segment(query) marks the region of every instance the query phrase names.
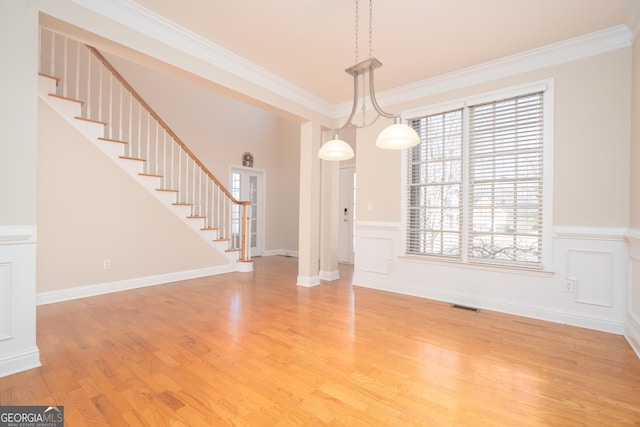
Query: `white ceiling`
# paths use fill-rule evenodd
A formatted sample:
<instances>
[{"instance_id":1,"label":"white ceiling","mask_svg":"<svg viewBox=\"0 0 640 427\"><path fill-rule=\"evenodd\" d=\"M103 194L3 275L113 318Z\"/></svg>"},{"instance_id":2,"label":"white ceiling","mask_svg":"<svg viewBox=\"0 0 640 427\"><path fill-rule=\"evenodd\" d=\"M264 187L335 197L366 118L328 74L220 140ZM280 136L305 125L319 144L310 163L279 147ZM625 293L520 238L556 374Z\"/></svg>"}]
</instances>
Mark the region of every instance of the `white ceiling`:
<instances>
[{"instance_id":1,"label":"white ceiling","mask_svg":"<svg viewBox=\"0 0 640 427\"><path fill-rule=\"evenodd\" d=\"M384 65L376 74L376 88L378 92L434 77L619 25L625 25L635 31L640 13L640 0L373 0L373 53ZM180 0L133 0L139 5L156 13L333 104L348 101L352 96L352 79L343 70L355 63L355 0ZM369 57L369 1L360 0L359 47L359 62Z\"/></svg>"}]
</instances>

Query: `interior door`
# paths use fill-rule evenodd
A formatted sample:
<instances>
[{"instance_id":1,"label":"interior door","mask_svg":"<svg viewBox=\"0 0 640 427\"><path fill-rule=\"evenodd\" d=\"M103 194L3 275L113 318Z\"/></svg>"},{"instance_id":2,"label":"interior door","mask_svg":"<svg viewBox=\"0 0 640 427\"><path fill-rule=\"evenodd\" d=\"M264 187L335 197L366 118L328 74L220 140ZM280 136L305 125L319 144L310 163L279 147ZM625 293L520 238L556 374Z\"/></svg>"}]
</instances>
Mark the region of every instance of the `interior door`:
<instances>
[{"instance_id":1,"label":"interior door","mask_svg":"<svg viewBox=\"0 0 640 427\"><path fill-rule=\"evenodd\" d=\"M340 187L339 194L339 225L338 262L343 263L353 264L354 260L354 227L353 225L355 217L355 168L352 166L340 169L339 183Z\"/></svg>"},{"instance_id":2,"label":"interior door","mask_svg":"<svg viewBox=\"0 0 640 427\"><path fill-rule=\"evenodd\" d=\"M250 244L251 256L261 256L264 249L263 236L264 238L264 207L263 172L248 168L232 168L231 173L231 191L233 196L238 200L244 201L247 200L251 202L250 225L250 235L249 240ZM238 212L232 212L232 217L239 219L239 208L234 208Z\"/></svg>"}]
</instances>

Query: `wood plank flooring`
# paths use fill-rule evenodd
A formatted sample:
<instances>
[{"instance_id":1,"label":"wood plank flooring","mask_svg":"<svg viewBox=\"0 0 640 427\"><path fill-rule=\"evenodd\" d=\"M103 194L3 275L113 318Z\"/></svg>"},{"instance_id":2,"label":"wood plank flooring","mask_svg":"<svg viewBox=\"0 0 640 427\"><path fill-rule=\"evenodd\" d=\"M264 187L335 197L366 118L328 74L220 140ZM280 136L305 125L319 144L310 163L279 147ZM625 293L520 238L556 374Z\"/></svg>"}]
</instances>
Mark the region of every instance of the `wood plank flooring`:
<instances>
[{"instance_id":1,"label":"wood plank flooring","mask_svg":"<svg viewBox=\"0 0 640 427\"><path fill-rule=\"evenodd\" d=\"M234 273L37 307L37 339L43 367L0 379L0 405L64 405L66 426L488 426L640 426L640 361L622 336L486 311L477 313L451 308L449 304L351 286L349 266L340 266L343 279L308 289L295 286L298 260L280 256L255 259L254 273Z\"/></svg>"}]
</instances>

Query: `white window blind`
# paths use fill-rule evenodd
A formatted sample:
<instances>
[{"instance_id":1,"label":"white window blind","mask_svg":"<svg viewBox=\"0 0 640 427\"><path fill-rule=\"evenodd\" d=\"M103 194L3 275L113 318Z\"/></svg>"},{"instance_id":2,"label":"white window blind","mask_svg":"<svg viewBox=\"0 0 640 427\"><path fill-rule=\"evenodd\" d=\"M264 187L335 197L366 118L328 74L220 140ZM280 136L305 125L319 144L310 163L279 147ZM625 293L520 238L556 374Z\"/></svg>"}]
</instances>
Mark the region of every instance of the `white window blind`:
<instances>
[{"instance_id":1,"label":"white window blind","mask_svg":"<svg viewBox=\"0 0 640 427\"><path fill-rule=\"evenodd\" d=\"M470 107L469 116L469 162L470 168L469 181L470 227L468 248L470 260L490 261L541 266L542 232L543 146L543 92Z\"/></svg>"},{"instance_id":2,"label":"white window blind","mask_svg":"<svg viewBox=\"0 0 640 427\"><path fill-rule=\"evenodd\" d=\"M462 109L438 114L412 120L410 123L421 138L422 143L410 149L408 164L408 212L407 253L423 254L459 257L461 253L462 233L462 205L461 201L462 185Z\"/></svg>"},{"instance_id":3,"label":"white window blind","mask_svg":"<svg viewBox=\"0 0 640 427\"><path fill-rule=\"evenodd\" d=\"M407 196L406 253L412 255L426 255L459 259L466 262L476 262L541 268L543 240L543 193L544 91L523 95L412 119L408 122L419 134L421 143L407 151Z\"/></svg>"}]
</instances>

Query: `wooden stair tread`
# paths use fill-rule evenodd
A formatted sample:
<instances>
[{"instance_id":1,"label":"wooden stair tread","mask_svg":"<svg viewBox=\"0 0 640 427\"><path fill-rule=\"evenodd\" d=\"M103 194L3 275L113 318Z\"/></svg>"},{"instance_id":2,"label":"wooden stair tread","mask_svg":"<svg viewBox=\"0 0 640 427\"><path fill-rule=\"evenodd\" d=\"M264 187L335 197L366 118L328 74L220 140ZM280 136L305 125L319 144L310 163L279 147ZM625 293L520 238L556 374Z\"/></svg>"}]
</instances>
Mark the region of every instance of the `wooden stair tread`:
<instances>
[{"instance_id":1,"label":"wooden stair tread","mask_svg":"<svg viewBox=\"0 0 640 427\"><path fill-rule=\"evenodd\" d=\"M38 75L46 78L55 80L57 84L61 79L57 77L53 76L43 73L39 72Z\"/></svg>"},{"instance_id":2,"label":"wooden stair tread","mask_svg":"<svg viewBox=\"0 0 640 427\"><path fill-rule=\"evenodd\" d=\"M228 238L218 238L220 239L215 239L212 241L217 242L222 242L229 241L232 239Z\"/></svg>"},{"instance_id":3,"label":"wooden stair tread","mask_svg":"<svg viewBox=\"0 0 640 427\"><path fill-rule=\"evenodd\" d=\"M76 99L63 96L55 94L56 93L49 93L48 96L53 97L60 99L69 101L81 104L82 106L84 103L84 101Z\"/></svg>"},{"instance_id":4,"label":"wooden stair tread","mask_svg":"<svg viewBox=\"0 0 640 427\"><path fill-rule=\"evenodd\" d=\"M165 192L172 192L177 193L180 191L176 189L169 189L157 188L156 191Z\"/></svg>"},{"instance_id":5,"label":"wooden stair tread","mask_svg":"<svg viewBox=\"0 0 640 427\"><path fill-rule=\"evenodd\" d=\"M193 206L193 203L181 202L175 202L177 203L172 203L172 205L177 206Z\"/></svg>"},{"instance_id":6,"label":"wooden stair tread","mask_svg":"<svg viewBox=\"0 0 640 427\"><path fill-rule=\"evenodd\" d=\"M154 174L148 173L141 173L137 174L140 176L153 177L159 178L163 178L163 175Z\"/></svg>"},{"instance_id":7,"label":"wooden stair tread","mask_svg":"<svg viewBox=\"0 0 640 427\"><path fill-rule=\"evenodd\" d=\"M217 231L220 229L216 227L204 227L206 228L201 228L201 231Z\"/></svg>"},{"instance_id":8,"label":"wooden stair tread","mask_svg":"<svg viewBox=\"0 0 640 427\"><path fill-rule=\"evenodd\" d=\"M206 216L196 215L190 215L192 216L187 216L187 218L192 219L204 219L208 218Z\"/></svg>"},{"instance_id":9,"label":"wooden stair tread","mask_svg":"<svg viewBox=\"0 0 640 427\"><path fill-rule=\"evenodd\" d=\"M239 249L226 249L225 252L238 252L241 250Z\"/></svg>"},{"instance_id":10,"label":"wooden stair tread","mask_svg":"<svg viewBox=\"0 0 640 427\"><path fill-rule=\"evenodd\" d=\"M126 156L119 156L120 159L127 160L131 160L136 161L145 162L148 160L144 159L138 158Z\"/></svg>"},{"instance_id":11,"label":"wooden stair tread","mask_svg":"<svg viewBox=\"0 0 640 427\"><path fill-rule=\"evenodd\" d=\"M100 124L106 126L107 124L107 122L103 122L98 120L91 119L78 116L76 116L75 119L83 121Z\"/></svg>"},{"instance_id":12,"label":"wooden stair tread","mask_svg":"<svg viewBox=\"0 0 640 427\"><path fill-rule=\"evenodd\" d=\"M98 140L108 142L110 142L122 144L128 144L128 142L126 141L114 139L101 137L98 137Z\"/></svg>"}]
</instances>

